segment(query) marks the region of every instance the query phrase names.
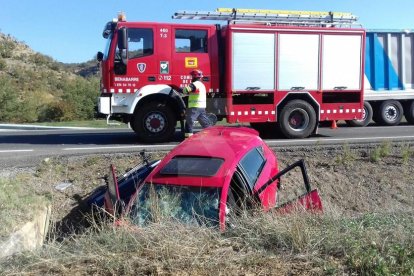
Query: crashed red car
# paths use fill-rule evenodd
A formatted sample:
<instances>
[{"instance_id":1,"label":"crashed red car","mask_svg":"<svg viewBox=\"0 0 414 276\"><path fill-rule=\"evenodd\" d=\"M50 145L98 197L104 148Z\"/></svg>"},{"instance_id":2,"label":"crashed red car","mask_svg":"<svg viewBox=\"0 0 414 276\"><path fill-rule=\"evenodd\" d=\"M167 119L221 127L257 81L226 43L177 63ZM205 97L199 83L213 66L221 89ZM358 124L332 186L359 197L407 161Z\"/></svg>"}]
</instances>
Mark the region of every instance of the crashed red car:
<instances>
[{"instance_id":1,"label":"crashed red car","mask_svg":"<svg viewBox=\"0 0 414 276\"><path fill-rule=\"evenodd\" d=\"M275 154L258 135L257 131L246 127L236 127L214 126L197 133L177 146L161 160L143 182L136 184L135 188L136 192L123 204L127 207L122 209L122 216L127 215L132 223L143 226L160 216L181 221L190 224L218 225L221 229L225 229L232 217L237 217L241 210L260 207L267 211L276 207L283 212L288 211L295 207L300 206L307 210L322 211L322 204L317 190L311 190L303 159L279 172L277 159ZM301 170L303 181L300 185L304 191L293 200L286 198L281 201L281 177L297 167ZM113 214L114 207L120 200L116 177L109 182L107 193L105 197L105 208Z\"/></svg>"}]
</instances>

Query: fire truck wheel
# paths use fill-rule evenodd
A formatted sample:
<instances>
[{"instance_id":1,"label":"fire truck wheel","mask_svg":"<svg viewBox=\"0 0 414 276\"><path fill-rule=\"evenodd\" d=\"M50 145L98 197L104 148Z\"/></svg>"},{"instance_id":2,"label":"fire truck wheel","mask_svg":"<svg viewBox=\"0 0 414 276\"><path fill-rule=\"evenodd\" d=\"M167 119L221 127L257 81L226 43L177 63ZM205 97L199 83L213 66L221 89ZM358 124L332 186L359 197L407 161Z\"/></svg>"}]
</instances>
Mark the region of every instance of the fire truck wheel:
<instances>
[{"instance_id":1,"label":"fire truck wheel","mask_svg":"<svg viewBox=\"0 0 414 276\"><path fill-rule=\"evenodd\" d=\"M414 101L410 101L409 103L408 101L404 107L404 115L406 119L410 124L414 124Z\"/></svg>"},{"instance_id":2,"label":"fire truck wheel","mask_svg":"<svg viewBox=\"0 0 414 276\"><path fill-rule=\"evenodd\" d=\"M287 103L281 110L279 123L280 129L284 136L288 138L304 138L310 136L314 130L316 126L316 113L312 106L308 102L301 100L294 100Z\"/></svg>"},{"instance_id":3,"label":"fire truck wheel","mask_svg":"<svg viewBox=\"0 0 414 276\"><path fill-rule=\"evenodd\" d=\"M381 125L390 126L398 125L400 122L402 118L403 114L403 108L400 102L395 100L388 100L381 103L377 111L377 115L374 117L376 118L376 122Z\"/></svg>"},{"instance_id":4,"label":"fire truck wheel","mask_svg":"<svg viewBox=\"0 0 414 276\"><path fill-rule=\"evenodd\" d=\"M131 128L135 131L138 136L140 141L147 142L164 142L170 140L173 136L175 132L176 121L173 112L171 108L162 103L151 102L134 111L134 117L131 121Z\"/></svg>"},{"instance_id":5,"label":"fire truck wheel","mask_svg":"<svg viewBox=\"0 0 414 276\"><path fill-rule=\"evenodd\" d=\"M363 114L363 118L360 120L348 120L346 121L347 125L354 127L364 127L368 125L371 121L373 116L373 111L372 107L369 102L364 102Z\"/></svg>"}]
</instances>

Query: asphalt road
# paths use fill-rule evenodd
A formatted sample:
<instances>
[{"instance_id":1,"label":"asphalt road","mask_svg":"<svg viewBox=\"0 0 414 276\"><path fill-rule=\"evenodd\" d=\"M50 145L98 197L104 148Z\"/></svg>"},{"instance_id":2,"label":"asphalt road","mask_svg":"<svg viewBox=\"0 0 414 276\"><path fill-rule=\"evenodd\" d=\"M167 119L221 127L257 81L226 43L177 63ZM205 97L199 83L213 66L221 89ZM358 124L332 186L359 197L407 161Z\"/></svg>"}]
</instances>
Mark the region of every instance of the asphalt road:
<instances>
[{"instance_id":1,"label":"asphalt road","mask_svg":"<svg viewBox=\"0 0 414 276\"><path fill-rule=\"evenodd\" d=\"M144 149L148 151L161 150L168 151L182 140L180 133L176 132L175 138L173 142L158 144L146 144L138 143L135 135L132 130L128 129L49 129L45 128L37 129L25 129L7 128L0 126L0 165L2 168L7 167L25 167L34 165L41 159L54 156L75 155L122 153L138 152ZM316 145L327 145L380 142L385 140L394 141L403 141L414 142L414 126L404 125L400 126L388 127L371 126L364 128L356 128L344 127L340 125L337 129L325 128L319 128L319 134L306 139L289 139L279 138L265 139L270 146L275 147L307 146Z\"/></svg>"}]
</instances>

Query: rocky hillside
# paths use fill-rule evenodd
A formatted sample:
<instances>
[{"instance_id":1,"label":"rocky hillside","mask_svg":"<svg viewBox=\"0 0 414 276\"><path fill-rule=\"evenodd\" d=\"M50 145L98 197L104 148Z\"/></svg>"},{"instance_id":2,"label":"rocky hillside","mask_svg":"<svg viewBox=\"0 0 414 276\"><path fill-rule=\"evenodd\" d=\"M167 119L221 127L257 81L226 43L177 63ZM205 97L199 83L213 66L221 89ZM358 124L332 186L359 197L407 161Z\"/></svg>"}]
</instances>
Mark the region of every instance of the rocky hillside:
<instances>
[{"instance_id":1,"label":"rocky hillside","mask_svg":"<svg viewBox=\"0 0 414 276\"><path fill-rule=\"evenodd\" d=\"M2 64L3 66L7 63L21 63L35 65L42 65L52 70L68 72L85 77L89 77L97 75L99 71L96 60L91 60L80 63L70 63L68 64L56 61L46 55L36 52L23 42L21 42L11 36L0 33L0 58L3 58Z\"/></svg>"},{"instance_id":2,"label":"rocky hillside","mask_svg":"<svg viewBox=\"0 0 414 276\"><path fill-rule=\"evenodd\" d=\"M18 41L11 36L0 33L0 104L2 108L0 112L0 122L22 122L55 121L82 119L90 119L94 117L94 110L98 88L97 63L93 61L77 64L65 64L54 60L50 57L34 51L24 43Z\"/></svg>"}]
</instances>

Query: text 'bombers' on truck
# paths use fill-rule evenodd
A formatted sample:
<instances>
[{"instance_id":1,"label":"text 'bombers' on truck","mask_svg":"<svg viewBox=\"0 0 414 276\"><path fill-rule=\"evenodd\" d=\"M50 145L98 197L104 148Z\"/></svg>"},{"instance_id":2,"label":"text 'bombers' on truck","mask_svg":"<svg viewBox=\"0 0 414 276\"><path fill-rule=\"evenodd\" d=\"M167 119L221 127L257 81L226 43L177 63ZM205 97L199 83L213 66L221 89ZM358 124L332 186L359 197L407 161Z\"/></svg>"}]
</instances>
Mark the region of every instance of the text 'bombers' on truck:
<instances>
[{"instance_id":1,"label":"text 'bombers' on truck","mask_svg":"<svg viewBox=\"0 0 414 276\"><path fill-rule=\"evenodd\" d=\"M178 19L195 19L220 20L228 23L221 25L157 23L153 22L127 22L122 14L117 20L107 23L102 35L108 40L104 53L98 53L98 59L101 63L101 95L99 99L99 112L128 123L142 141L160 142L172 139L177 122L182 120L185 107L180 97L171 90L188 85L191 79L188 73L196 68L204 72L203 80L208 92L207 111L230 123L248 123L262 133L273 133L278 127L287 138L301 138L310 136L317 131L318 123L322 121L343 120L355 122L363 120L364 97L365 30L354 26L356 17L348 13L306 12L220 9L216 12L178 12L172 17Z\"/></svg>"}]
</instances>

